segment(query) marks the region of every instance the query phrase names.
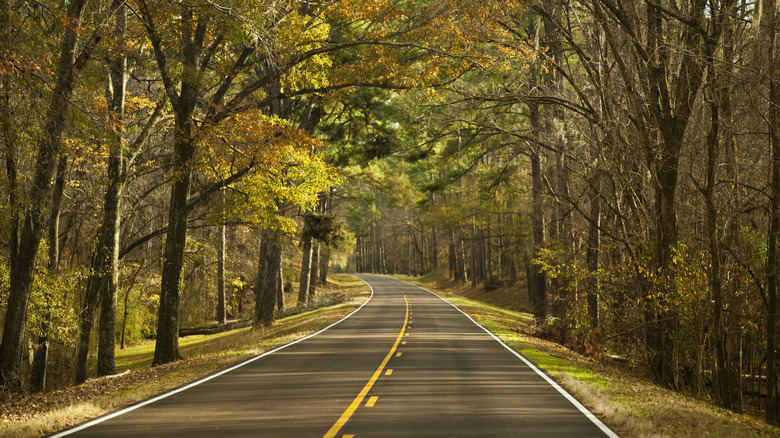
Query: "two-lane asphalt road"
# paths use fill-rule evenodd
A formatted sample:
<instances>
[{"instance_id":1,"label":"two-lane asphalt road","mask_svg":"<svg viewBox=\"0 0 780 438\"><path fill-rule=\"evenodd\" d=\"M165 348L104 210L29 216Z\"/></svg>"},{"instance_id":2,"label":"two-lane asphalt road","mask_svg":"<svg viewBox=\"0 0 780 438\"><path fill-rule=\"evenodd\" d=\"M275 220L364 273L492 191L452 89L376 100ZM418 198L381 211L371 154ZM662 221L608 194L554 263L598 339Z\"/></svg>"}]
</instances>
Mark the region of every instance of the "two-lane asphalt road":
<instances>
[{"instance_id":1,"label":"two-lane asphalt road","mask_svg":"<svg viewBox=\"0 0 780 438\"><path fill-rule=\"evenodd\" d=\"M319 334L251 360L218 375L73 428L53 436L137 437L144 436L169 436L358 437L450 436L543 437L593 437L616 436L577 402L524 360L454 307L429 292L399 280L375 275L360 275L373 289L372 298L356 312Z\"/></svg>"}]
</instances>

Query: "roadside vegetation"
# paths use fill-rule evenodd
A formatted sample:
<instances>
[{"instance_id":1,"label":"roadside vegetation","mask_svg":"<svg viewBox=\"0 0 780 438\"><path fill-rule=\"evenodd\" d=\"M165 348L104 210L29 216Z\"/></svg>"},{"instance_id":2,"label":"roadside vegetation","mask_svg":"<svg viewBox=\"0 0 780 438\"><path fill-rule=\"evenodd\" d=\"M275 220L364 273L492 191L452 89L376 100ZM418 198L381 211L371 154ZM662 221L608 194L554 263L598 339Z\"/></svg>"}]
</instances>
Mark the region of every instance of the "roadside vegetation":
<instances>
[{"instance_id":1,"label":"roadside vegetation","mask_svg":"<svg viewBox=\"0 0 780 438\"><path fill-rule=\"evenodd\" d=\"M757 437L780 436L780 428L772 427L757 417L758 413L747 410L745 414L739 414L713 405L710 400L696 398L663 388L642 374L644 370L629 363L617 362L602 352L585 356L559 344L538 337L539 331L530 312L523 310L528 296L518 297L517 287L501 288L490 291L447 280L440 275L432 274L424 277L396 276L435 293L456 306L511 347L522 354L554 379L622 438L664 437L677 438L721 437Z\"/></svg>"},{"instance_id":2,"label":"roadside vegetation","mask_svg":"<svg viewBox=\"0 0 780 438\"><path fill-rule=\"evenodd\" d=\"M287 309L288 314L267 328L246 328L210 335L188 336L180 339L182 360L150 368L154 351L154 340L116 351L118 373L111 376L93 378L78 386L72 386L56 391L22 395L0 394L0 437L37 437L80 423L185 384L222 369L316 332L349 314L369 297L370 292L363 282L347 275L337 275L330 279L319 300L322 305L313 302L309 309L298 313L293 306Z\"/></svg>"}]
</instances>

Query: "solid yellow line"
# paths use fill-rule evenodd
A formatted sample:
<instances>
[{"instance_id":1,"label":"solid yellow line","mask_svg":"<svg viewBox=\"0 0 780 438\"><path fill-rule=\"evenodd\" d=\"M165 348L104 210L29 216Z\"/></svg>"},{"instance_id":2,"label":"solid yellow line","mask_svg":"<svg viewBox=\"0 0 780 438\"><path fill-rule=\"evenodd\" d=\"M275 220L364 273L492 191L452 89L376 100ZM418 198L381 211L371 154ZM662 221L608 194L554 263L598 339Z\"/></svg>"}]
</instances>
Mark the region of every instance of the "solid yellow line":
<instances>
[{"instance_id":1,"label":"solid yellow line","mask_svg":"<svg viewBox=\"0 0 780 438\"><path fill-rule=\"evenodd\" d=\"M405 319L400 332L395 342L387 355L369 380L357 396L332 427L326 433L322 438L333 438L339 432L362 402L365 397L381 374L385 367L397 348L401 339L404 335L404 331L409 318L409 302L404 294L406 306Z\"/></svg>"}]
</instances>

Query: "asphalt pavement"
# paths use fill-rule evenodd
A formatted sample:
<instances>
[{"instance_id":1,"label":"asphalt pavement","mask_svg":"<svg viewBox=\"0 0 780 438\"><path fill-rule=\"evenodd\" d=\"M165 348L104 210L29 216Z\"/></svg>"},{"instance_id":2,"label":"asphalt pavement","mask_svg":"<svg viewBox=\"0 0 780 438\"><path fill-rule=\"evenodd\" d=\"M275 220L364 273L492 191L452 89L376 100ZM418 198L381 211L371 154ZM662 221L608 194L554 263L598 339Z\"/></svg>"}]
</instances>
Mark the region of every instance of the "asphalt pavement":
<instances>
[{"instance_id":1,"label":"asphalt pavement","mask_svg":"<svg viewBox=\"0 0 780 438\"><path fill-rule=\"evenodd\" d=\"M353 314L318 334L257 357L212 376L51 436L96 437L348 437L592 437L617 436L544 374L450 304L426 290L389 277L363 274L359 276L373 288L372 298Z\"/></svg>"}]
</instances>

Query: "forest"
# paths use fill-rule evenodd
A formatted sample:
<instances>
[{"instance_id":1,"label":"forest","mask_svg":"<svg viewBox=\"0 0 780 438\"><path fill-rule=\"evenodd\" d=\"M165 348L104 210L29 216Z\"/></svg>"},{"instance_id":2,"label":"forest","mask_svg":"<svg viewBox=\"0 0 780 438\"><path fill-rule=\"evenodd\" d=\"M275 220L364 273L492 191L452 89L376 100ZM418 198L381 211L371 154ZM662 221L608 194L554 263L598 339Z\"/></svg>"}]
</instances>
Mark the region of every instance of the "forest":
<instances>
[{"instance_id":1,"label":"forest","mask_svg":"<svg viewBox=\"0 0 780 438\"><path fill-rule=\"evenodd\" d=\"M621 358L659 384L737 412L750 411L778 424L778 293L780 269L780 9L777 0L206 0L0 1L0 319L0 386L7 393L44 391L115 373L115 350L154 338L154 366L176 361L181 329L246 321L257 327L270 326L286 306L284 292L296 291L298 308L316 305L317 289L334 271L418 275L435 272L488 291L503 287L525 289L539 335L589 354Z\"/></svg>"}]
</instances>

